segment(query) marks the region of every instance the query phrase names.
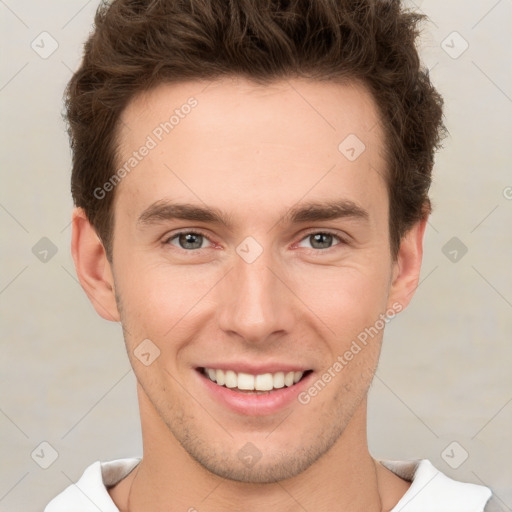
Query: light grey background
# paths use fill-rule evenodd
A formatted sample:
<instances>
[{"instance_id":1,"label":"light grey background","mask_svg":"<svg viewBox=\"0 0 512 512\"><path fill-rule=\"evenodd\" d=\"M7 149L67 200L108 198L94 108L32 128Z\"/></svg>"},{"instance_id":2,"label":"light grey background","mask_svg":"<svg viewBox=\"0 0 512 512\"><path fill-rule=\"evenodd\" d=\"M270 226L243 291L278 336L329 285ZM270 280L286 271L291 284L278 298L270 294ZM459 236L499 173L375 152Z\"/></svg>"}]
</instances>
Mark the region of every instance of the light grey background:
<instances>
[{"instance_id":1,"label":"light grey background","mask_svg":"<svg viewBox=\"0 0 512 512\"><path fill-rule=\"evenodd\" d=\"M437 158L432 193L435 209L427 233L422 280L411 306L388 326L381 362L370 395L369 431L370 447L375 457L397 459L429 458L441 470L456 479L488 484L495 490L504 510L512 510L511 428L512 424L512 174L511 169L512 87L511 0L424 0L415 4L431 18L421 38L421 54L435 84L445 98L446 121L450 134ZM2 63L0 75L1 135L2 142L0 209L2 264L0 275L1 338L0 377L0 511L36 511L79 476L91 462L142 454L134 378L123 345L120 326L99 319L77 282L70 254L70 149L61 116L63 88L80 61L81 47L91 27L98 0L52 1L0 0ZM51 240L58 252L43 263L31 250L43 236ZM467 253L453 263L443 252L444 245L455 236L467 247ZM43 30L59 43L55 53L43 58L31 48L32 40L39 53L51 50L51 41ZM52 449L39 443L46 441L59 455L46 470L39 465L51 462ZM451 467L462 460L466 451L469 456L456 470ZM460 56L465 40L469 46Z\"/></svg>"}]
</instances>

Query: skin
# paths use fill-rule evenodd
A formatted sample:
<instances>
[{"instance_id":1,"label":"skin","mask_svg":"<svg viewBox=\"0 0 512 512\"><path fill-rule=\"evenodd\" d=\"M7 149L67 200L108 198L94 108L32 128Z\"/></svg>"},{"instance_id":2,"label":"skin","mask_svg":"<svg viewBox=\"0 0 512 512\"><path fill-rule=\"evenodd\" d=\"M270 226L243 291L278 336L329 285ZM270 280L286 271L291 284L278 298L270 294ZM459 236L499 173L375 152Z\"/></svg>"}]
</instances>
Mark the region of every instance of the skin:
<instances>
[{"instance_id":1,"label":"skin","mask_svg":"<svg viewBox=\"0 0 512 512\"><path fill-rule=\"evenodd\" d=\"M391 510L410 485L375 461L368 451L366 433L367 392L377 365L382 339L382 329L307 406L295 401L276 413L252 416L232 412L206 392L196 367L226 361L286 362L312 369L316 381L365 329L396 304L406 308L418 284L426 219L416 224L403 238L396 259L390 252L383 135L372 96L360 85L292 80L261 86L241 79L227 78L210 83L196 82L162 85L134 99L123 113L119 152L123 163L171 113L193 95L199 104L116 186L113 252L111 262L82 209L74 210L72 250L79 280L101 317L122 323L127 349L137 379L144 451L142 463L109 492L120 511L254 511L270 508L275 511ZM220 209L232 222L230 228L212 222L167 218L145 223L138 220L149 207L164 200ZM366 212L366 217L350 215L335 219L290 223L285 215L294 207L337 200L349 201ZM350 134L356 134L367 148L355 161L349 161L337 147ZM238 255L236 247L249 235L263 248L259 257L250 264ZM161 353L148 367L135 358L134 349L149 338ZM263 456L252 468L245 467L236 454L249 441ZM177 231L199 232L206 238L196 237L201 249L182 248ZM326 232L333 234L320 249L311 235Z\"/></svg>"}]
</instances>

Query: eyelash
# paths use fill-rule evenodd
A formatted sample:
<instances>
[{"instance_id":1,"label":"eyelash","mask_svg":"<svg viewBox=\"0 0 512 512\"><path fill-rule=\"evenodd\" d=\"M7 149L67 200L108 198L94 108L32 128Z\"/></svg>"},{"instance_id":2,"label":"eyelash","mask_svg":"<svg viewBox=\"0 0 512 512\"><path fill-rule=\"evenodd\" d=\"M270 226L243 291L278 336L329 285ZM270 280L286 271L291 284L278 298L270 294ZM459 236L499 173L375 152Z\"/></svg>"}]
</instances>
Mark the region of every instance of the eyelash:
<instances>
[{"instance_id":1,"label":"eyelash","mask_svg":"<svg viewBox=\"0 0 512 512\"><path fill-rule=\"evenodd\" d=\"M339 245L348 245L348 241L337 233L329 230L311 230L304 235L297 243L299 243L311 236L315 234L323 234L332 236L337 239L339 243L325 249L305 248L306 250L317 253L325 252L326 253L334 249ZM189 230L179 231L167 237L163 241L164 245L171 245L170 242L181 235L191 234L200 235L207 239L212 245L217 245L208 235L199 229L194 230ZM198 252L207 248L193 249L188 250L180 247L174 246L178 249L185 252Z\"/></svg>"}]
</instances>

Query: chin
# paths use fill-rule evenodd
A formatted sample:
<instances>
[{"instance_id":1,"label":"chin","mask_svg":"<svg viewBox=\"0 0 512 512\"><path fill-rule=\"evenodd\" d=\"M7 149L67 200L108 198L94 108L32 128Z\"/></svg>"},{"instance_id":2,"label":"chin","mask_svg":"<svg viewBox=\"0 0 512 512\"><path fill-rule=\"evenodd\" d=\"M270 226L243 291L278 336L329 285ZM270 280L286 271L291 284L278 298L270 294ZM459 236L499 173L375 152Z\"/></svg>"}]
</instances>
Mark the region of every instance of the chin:
<instances>
[{"instance_id":1,"label":"chin","mask_svg":"<svg viewBox=\"0 0 512 512\"><path fill-rule=\"evenodd\" d=\"M316 461L310 455L304 454L302 455L296 454L292 457L284 456L275 456L273 461L263 462L264 456L252 466L246 465L240 462L237 457L222 461L218 459L198 460L201 465L211 473L225 479L241 483L258 484L269 484L279 482L296 476L304 471Z\"/></svg>"},{"instance_id":2,"label":"chin","mask_svg":"<svg viewBox=\"0 0 512 512\"><path fill-rule=\"evenodd\" d=\"M236 482L254 484L268 484L278 482L292 478L304 472L330 450L342 434L342 428L326 433L320 433L306 440L302 436L293 444L288 443L286 449L281 446L273 446L267 441L265 447L261 441L239 443L232 441L231 446L240 444L241 448L236 451L230 451L228 447L205 445L197 442L197 438L188 438L188 443L181 444L193 459L209 472L222 478ZM257 448L256 444L262 448ZM296 430L293 434L297 434Z\"/></svg>"}]
</instances>

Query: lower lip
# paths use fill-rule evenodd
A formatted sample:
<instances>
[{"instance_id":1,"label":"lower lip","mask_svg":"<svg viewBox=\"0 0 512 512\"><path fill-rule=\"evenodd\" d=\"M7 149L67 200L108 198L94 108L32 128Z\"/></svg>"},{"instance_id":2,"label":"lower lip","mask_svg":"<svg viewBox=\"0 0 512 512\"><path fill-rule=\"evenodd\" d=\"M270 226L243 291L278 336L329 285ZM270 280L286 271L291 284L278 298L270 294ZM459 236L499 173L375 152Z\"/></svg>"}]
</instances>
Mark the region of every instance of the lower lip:
<instances>
[{"instance_id":1,"label":"lower lip","mask_svg":"<svg viewBox=\"0 0 512 512\"><path fill-rule=\"evenodd\" d=\"M313 372L309 373L293 386L276 389L268 393L258 394L239 392L224 386L220 386L212 381L200 371L197 371L199 377L206 387L216 400L236 413L252 416L269 415L280 411L297 399L297 395L306 388Z\"/></svg>"}]
</instances>

